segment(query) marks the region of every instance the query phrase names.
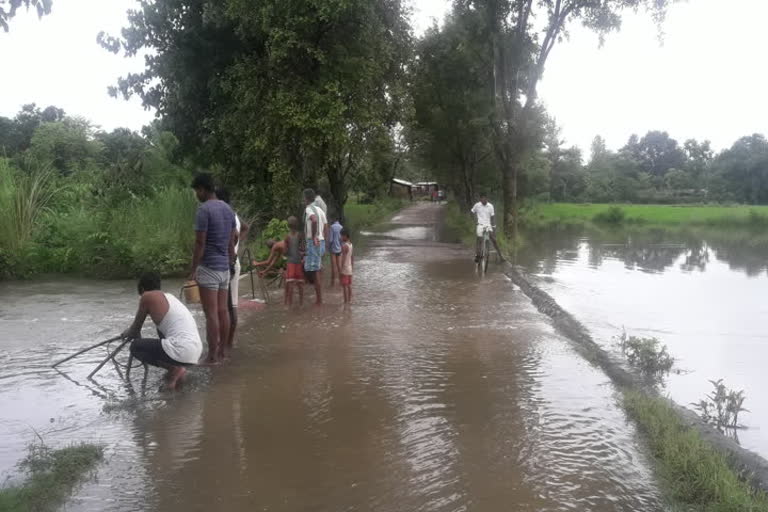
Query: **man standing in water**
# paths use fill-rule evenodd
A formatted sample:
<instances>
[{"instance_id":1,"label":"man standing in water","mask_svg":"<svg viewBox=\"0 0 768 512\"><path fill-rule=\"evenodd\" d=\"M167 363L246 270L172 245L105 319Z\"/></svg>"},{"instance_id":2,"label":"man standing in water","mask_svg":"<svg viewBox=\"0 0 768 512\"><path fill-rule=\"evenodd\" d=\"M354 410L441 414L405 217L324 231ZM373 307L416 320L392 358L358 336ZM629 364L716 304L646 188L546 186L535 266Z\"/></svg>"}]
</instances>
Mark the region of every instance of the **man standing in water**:
<instances>
[{"instance_id":1,"label":"man standing in water","mask_svg":"<svg viewBox=\"0 0 768 512\"><path fill-rule=\"evenodd\" d=\"M223 341L225 350L230 351L234 344L234 338L238 322L239 286L241 267L239 256L239 249L240 243L244 240L249 228L247 224L243 223L236 212L233 211L235 217L236 227L235 229L237 233L234 246L235 260L234 267L231 272L228 306L230 317L230 329L227 338ZM227 189L221 188L216 190L216 197L231 206L230 195Z\"/></svg>"},{"instance_id":2,"label":"man standing in water","mask_svg":"<svg viewBox=\"0 0 768 512\"><path fill-rule=\"evenodd\" d=\"M133 323L123 334L124 338L133 339L130 345L130 353L142 363L167 369L166 381L169 389L174 390L187 371L184 367L196 364L201 356L202 344L194 318L186 307L175 296L161 292L161 280L159 274L152 272L143 274L138 283L138 292L140 296L139 306ZM141 329L148 315L157 327L159 338L141 338Z\"/></svg>"},{"instance_id":3,"label":"man standing in water","mask_svg":"<svg viewBox=\"0 0 768 512\"><path fill-rule=\"evenodd\" d=\"M316 193L311 189L305 189L303 194L306 206L304 216L306 251L304 265L304 273L308 282L314 285L316 296L316 304L322 304L321 276L322 266L322 261L325 251L325 245L327 222L325 214L322 209L315 205Z\"/></svg>"},{"instance_id":4,"label":"man standing in water","mask_svg":"<svg viewBox=\"0 0 768 512\"><path fill-rule=\"evenodd\" d=\"M206 361L211 364L220 362L224 354L224 347L230 332L230 318L228 309L230 274L230 268L234 266L236 256L234 248L237 235L235 215L226 203L216 198L213 177L209 174L199 174L193 179L192 186L198 199L202 203L198 208L195 223L196 234L190 279L197 281L200 289L201 302L206 319L206 331L209 353Z\"/></svg>"}]
</instances>

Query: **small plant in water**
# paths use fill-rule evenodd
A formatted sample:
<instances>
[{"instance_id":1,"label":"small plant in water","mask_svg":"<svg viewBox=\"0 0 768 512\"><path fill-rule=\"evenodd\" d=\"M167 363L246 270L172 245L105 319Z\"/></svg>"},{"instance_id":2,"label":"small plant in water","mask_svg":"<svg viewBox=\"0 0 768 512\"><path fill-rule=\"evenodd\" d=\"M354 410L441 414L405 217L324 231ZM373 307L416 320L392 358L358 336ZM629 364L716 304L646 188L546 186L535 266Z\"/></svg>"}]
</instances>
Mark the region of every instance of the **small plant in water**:
<instances>
[{"instance_id":1,"label":"small plant in water","mask_svg":"<svg viewBox=\"0 0 768 512\"><path fill-rule=\"evenodd\" d=\"M674 360L668 352L666 345L664 345L656 338L645 338L632 336L628 336L625 330L618 339L618 344L630 365L636 369L645 377L651 379L655 382L661 381L672 369L674 365Z\"/></svg>"},{"instance_id":2,"label":"small plant in water","mask_svg":"<svg viewBox=\"0 0 768 512\"><path fill-rule=\"evenodd\" d=\"M723 379L716 380L718 381L710 380L715 389L703 399L696 403L691 404L697 409L702 420L718 429L719 431L724 433L727 431L733 432L740 427L738 420L739 414L749 410L743 407L746 398L743 391L735 391L728 388L723 384Z\"/></svg>"},{"instance_id":3,"label":"small plant in water","mask_svg":"<svg viewBox=\"0 0 768 512\"><path fill-rule=\"evenodd\" d=\"M623 223L626 219L626 214L624 210L620 207L612 206L606 210L598 213L593 216L593 221L597 223L611 224L618 225Z\"/></svg>"}]
</instances>

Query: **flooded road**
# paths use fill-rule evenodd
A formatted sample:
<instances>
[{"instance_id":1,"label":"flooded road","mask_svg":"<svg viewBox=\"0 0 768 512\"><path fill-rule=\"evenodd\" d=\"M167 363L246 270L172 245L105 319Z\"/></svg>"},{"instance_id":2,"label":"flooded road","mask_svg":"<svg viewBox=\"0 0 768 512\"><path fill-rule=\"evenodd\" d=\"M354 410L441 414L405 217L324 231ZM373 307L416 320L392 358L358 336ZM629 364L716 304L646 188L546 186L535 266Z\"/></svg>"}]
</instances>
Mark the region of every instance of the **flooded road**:
<instances>
[{"instance_id":1,"label":"flooded road","mask_svg":"<svg viewBox=\"0 0 768 512\"><path fill-rule=\"evenodd\" d=\"M768 282L768 248L752 244L750 235L714 231L694 234L651 230L642 232L566 233L537 234L535 247L526 255L526 267L543 278L537 283L568 311L585 324L598 342L608 349L617 350L612 339L625 329L629 335L657 338L667 346L681 372L670 375L665 391L678 403L686 405L704 398L713 388L709 381L722 378L729 388L745 391L747 412L742 413L739 420L748 428L735 432L741 445L768 458L768 403L762 396L768 385L765 363L768 359L768 304L765 299Z\"/></svg>"},{"instance_id":2,"label":"flooded road","mask_svg":"<svg viewBox=\"0 0 768 512\"><path fill-rule=\"evenodd\" d=\"M105 443L107 456L95 481L85 485L66 508L73 511L255 511L419 511L648 511L665 510L651 468L634 428L616 404L615 391L607 377L584 362L497 268L484 278L475 275L470 252L437 237L441 207L423 203L397 214L390 223L368 234L365 250L358 253L354 282L354 304L344 308L339 290L329 292L325 306L289 310L277 305L241 313L243 321L233 362L215 369L195 368L184 391L172 396L155 391L161 373L154 373L146 397L132 400L112 369L105 369L100 388L78 386L46 368L52 360L121 330L130 320L136 300L131 283L2 284L0 315L4 369L0 375L0 471L9 472L37 431L53 446L82 439ZM80 384L100 354L62 367Z\"/></svg>"}]
</instances>

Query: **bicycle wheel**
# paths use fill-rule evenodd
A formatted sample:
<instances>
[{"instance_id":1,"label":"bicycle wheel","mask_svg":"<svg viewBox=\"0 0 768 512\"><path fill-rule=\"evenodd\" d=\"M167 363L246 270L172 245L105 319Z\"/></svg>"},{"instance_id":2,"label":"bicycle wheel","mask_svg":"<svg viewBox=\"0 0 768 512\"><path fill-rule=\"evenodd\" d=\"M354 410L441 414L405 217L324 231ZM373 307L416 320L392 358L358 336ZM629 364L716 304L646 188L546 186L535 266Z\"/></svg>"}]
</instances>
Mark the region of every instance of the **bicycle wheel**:
<instances>
[{"instance_id":1,"label":"bicycle wheel","mask_svg":"<svg viewBox=\"0 0 768 512\"><path fill-rule=\"evenodd\" d=\"M490 257L490 243L488 238L487 237L484 241L484 246L483 250L484 254L483 263L484 267L483 268L483 272L486 273L487 271L489 261Z\"/></svg>"}]
</instances>

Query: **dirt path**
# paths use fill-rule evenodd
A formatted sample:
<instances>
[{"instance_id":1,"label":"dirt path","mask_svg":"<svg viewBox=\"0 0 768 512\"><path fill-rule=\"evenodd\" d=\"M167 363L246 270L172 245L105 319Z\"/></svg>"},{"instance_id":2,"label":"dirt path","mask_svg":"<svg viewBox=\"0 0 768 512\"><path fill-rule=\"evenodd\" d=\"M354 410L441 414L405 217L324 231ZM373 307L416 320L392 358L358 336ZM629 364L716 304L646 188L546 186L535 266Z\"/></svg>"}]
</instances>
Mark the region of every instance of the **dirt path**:
<instances>
[{"instance_id":1,"label":"dirt path","mask_svg":"<svg viewBox=\"0 0 768 512\"><path fill-rule=\"evenodd\" d=\"M614 402L614 390L604 375L581 361L521 293L514 291L499 267L482 279L475 275L470 252L461 246L439 242L436 232L443 210L437 205L419 204L404 210L369 236L366 250L357 256L354 305L344 308L339 291L329 292L327 305L290 311L275 305L246 318L235 361L212 372L211 382L200 391L184 393L162 407L140 413L132 420L134 437L133 479L109 478L83 489L76 510L127 510L188 511L345 511L488 511L511 510L647 511L662 510L654 479L632 428Z\"/></svg>"}]
</instances>

